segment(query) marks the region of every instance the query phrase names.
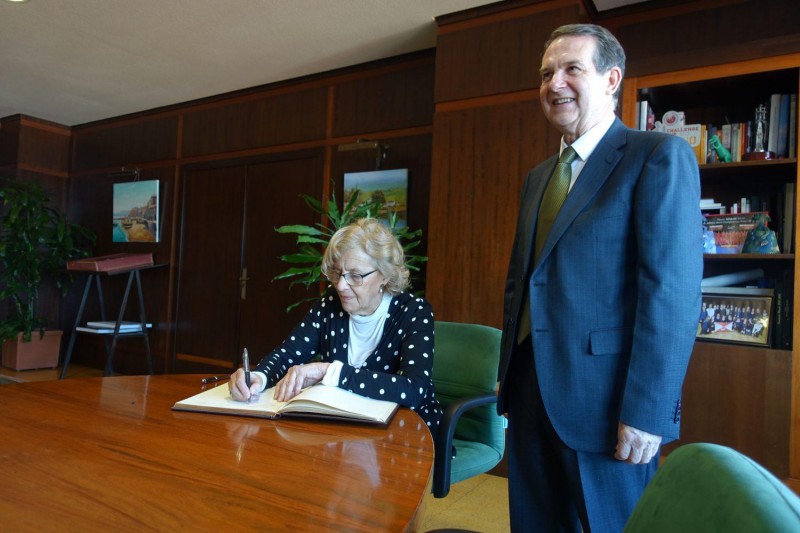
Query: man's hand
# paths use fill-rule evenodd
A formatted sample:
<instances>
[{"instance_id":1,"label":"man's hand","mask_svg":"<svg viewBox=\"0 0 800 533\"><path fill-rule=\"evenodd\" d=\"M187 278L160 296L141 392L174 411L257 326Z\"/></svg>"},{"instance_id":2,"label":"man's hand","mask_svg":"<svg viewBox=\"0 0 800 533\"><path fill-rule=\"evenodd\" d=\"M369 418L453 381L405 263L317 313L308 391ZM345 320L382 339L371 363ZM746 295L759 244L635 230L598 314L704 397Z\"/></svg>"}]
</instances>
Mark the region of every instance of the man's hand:
<instances>
[{"instance_id":1,"label":"man's hand","mask_svg":"<svg viewBox=\"0 0 800 533\"><path fill-rule=\"evenodd\" d=\"M287 401L294 397L304 388L317 383L322 380L330 363L317 362L301 365L296 365L291 367L287 373L276 385L275 390L274 399L280 401Z\"/></svg>"},{"instance_id":2,"label":"man's hand","mask_svg":"<svg viewBox=\"0 0 800 533\"><path fill-rule=\"evenodd\" d=\"M653 435L641 430L626 425L620 422L618 428L618 443L616 449L615 458L632 464L648 464L658 451L662 438L661 436Z\"/></svg>"}]
</instances>

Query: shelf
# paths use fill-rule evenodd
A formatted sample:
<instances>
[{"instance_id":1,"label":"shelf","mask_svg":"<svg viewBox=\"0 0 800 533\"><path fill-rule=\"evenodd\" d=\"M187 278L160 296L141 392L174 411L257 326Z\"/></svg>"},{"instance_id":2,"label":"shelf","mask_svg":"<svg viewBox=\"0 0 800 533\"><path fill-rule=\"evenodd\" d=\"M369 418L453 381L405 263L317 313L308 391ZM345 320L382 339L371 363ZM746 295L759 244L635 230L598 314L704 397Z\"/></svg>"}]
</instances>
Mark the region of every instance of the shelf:
<instances>
[{"instance_id":1,"label":"shelf","mask_svg":"<svg viewBox=\"0 0 800 533\"><path fill-rule=\"evenodd\" d=\"M704 164L699 166L701 172L711 170L724 169L728 169L760 167L786 166L792 169L797 162L797 158L781 158L783 159L761 160L745 161L737 162Z\"/></svg>"},{"instance_id":2,"label":"shelf","mask_svg":"<svg viewBox=\"0 0 800 533\"><path fill-rule=\"evenodd\" d=\"M704 260L723 261L774 261L793 261L795 258L795 254L704 254Z\"/></svg>"}]
</instances>

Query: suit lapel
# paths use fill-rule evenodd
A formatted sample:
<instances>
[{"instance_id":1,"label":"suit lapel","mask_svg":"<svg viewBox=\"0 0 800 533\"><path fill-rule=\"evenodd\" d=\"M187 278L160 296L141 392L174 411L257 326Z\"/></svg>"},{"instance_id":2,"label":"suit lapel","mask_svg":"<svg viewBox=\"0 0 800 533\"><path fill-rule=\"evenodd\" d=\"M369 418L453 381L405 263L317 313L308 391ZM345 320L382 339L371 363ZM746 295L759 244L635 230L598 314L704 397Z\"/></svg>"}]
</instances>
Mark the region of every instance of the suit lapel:
<instances>
[{"instance_id":1,"label":"suit lapel","mask_svg":"<svg viewBox=\"0 0 800 533\"><path fill-rule=\"evenodd\" d=\"M549 235L541 251L537 267L550 252L561 237L577 216L582 212L606 181L622 157L621 147L625 144L627 128L617 118L609 130L597 146L585 164L575 184L569 193L551 228ZM538 206L545 187L542 187L536 199L536 212L538 215Z\"/></svg>"}]
</instances>

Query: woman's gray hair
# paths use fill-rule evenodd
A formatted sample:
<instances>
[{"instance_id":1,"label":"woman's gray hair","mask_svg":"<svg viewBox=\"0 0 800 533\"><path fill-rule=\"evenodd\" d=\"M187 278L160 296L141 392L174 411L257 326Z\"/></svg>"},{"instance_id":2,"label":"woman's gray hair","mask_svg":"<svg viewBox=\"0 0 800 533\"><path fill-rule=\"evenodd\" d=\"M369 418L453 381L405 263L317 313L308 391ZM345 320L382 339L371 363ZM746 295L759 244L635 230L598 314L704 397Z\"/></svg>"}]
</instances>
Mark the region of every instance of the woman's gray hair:
<instances>
[{"instance_id":1,"label":"woman's gray hair","mask_svg":"<svg viewBox=\"0 0 800 533\"><path fill-rule=\"evenodd\" d=\"M385 223L373 218L363 218L339 229L332 237L324 253L321 268L322 273L327 276L328 272L335 270L343 255L347 252L353 250L361 251L373 260L376 268L386 279L384 289L392 295L396 295L406 289L409 285L409 271L405 264L405 256L402 246L391 230Z\"/></svg>"}]
</instances>

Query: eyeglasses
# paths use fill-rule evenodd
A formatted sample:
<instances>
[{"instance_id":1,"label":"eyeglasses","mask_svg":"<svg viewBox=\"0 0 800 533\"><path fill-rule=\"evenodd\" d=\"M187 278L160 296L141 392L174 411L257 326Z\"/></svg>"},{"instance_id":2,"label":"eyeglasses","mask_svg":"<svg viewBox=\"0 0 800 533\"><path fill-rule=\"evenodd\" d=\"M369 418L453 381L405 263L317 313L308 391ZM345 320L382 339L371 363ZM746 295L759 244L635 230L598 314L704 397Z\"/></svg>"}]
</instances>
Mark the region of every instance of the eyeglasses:
<instances>
[{"instance_id":1,"label":"eyeglasses","mask_svg":"<svg viewBox=\"0 0 800 533\"><path fill-rule=\"evenodd\" d=\"M364 274L352 273L348 272L343 274L341 272L331 271L325 277L334 285L338 284L340 278L344 278L345 282L352 287L357 287L363 285L364 278L378 271L377 269Z\"/></svg>"}]
</instances>

